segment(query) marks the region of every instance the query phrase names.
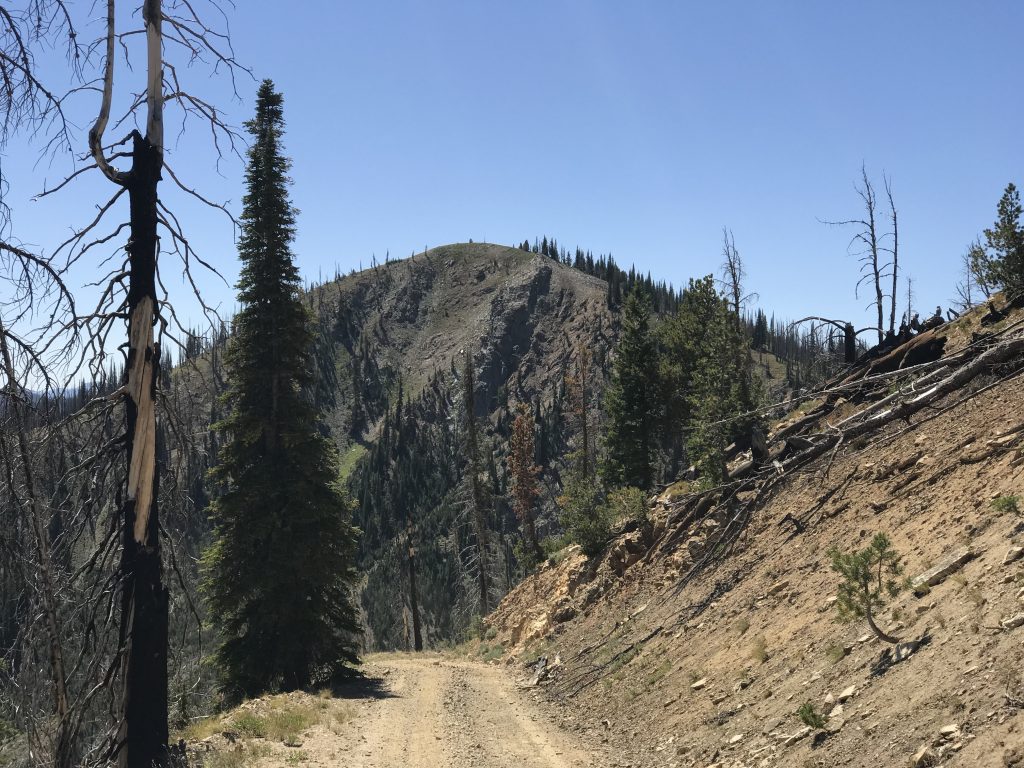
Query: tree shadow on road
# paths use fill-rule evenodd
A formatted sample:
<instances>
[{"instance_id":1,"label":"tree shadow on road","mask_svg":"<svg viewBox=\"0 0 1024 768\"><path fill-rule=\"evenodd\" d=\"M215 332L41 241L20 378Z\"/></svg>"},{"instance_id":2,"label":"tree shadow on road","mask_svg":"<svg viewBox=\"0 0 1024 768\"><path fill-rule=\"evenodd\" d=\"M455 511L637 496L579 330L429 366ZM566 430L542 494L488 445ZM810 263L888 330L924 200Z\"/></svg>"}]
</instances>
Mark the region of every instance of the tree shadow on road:
<instances>
[{"instance_id":1,"label":"tree shadow on road","mask_svg":"<svg viewBox=\"0 0 1024 768\"><path fill-rule=\"evenodd\" d=\"M338 680L333 683L331 689L333 697L340 699L383 699L394 698L398 695L393 693L383 677L355 673L350 677Z\"/></svg>"}]
</instances>

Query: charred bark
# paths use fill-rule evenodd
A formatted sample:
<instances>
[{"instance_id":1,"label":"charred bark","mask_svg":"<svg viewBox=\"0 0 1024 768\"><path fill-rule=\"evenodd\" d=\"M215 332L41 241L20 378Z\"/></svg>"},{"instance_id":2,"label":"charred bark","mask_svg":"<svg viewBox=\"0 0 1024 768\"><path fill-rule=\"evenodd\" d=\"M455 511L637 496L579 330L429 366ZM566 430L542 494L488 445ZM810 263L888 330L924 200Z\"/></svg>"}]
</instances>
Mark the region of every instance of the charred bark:
<instances>
[{"instance_id":1,"label":"charred bark","mask_svg":"<svg viewBox=\"0 0 1024 768\"><path fill-rule=\"evenodd\" d=\"M162 150L134 131L132 168L124 180L130 196L129 287L127 300L128 324L128 348L125 372L126 458L128 477L122 508L122 555L120 565L122 585L120 639L123 694L121 727L116 748L119 768L149 768L168 764L167 650L168 646L168 592L163 583L156 463L156 390L160 370L159 349L153 338L157 316L156 275L158 245L157 230L157 186L161 176Z\"/></svg>"},{"instance_id":2,"label":"charred bark","mask_svg":"<svg viewBox=\"0 0 1024 768\"><path fill-rule=\"evenodd\" d=\"M423 648L416 582L415 549L410 543L408 550L408 563L410 582L410 602L413 626L413 644L414 650L418 652L423 650Z\"/></svg>"}]
</instances>

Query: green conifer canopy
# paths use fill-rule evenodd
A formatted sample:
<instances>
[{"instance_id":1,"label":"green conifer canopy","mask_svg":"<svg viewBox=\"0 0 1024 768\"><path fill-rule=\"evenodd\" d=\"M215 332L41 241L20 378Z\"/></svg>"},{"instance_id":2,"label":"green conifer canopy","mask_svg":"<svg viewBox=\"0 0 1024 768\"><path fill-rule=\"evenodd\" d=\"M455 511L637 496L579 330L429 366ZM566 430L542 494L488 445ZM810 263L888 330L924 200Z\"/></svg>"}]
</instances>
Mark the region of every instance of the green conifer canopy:
<instances>
[{"instance_id":1,"label":"green conifer canopy","mask_svg":"<svg viewBox=\"0 0 1024 768\"><path fill-rule=\"evenodd\" d=\"M337 448L316 429L319 417L304 390L312 382L312 336L306 311L300 300L300 280L291 252L296 213L288 197L290 161L282 154L283 100L268 79L259 87L255 119L245 124L254 141L249 151L239 253L243 264L238 285L241 307L225 359L229 380L223 401L228 416L214 427L227 437L212 477L223 490L213 504L214 542L204 555L204 592L211 620L220 635L215 657L224 691L233 696L252 696L268 690L291 690L330 679L356 661L355 642L358 628L351 595L356 530L350 522L352 506L339 485Z\"/></svg>"}]
</instances>

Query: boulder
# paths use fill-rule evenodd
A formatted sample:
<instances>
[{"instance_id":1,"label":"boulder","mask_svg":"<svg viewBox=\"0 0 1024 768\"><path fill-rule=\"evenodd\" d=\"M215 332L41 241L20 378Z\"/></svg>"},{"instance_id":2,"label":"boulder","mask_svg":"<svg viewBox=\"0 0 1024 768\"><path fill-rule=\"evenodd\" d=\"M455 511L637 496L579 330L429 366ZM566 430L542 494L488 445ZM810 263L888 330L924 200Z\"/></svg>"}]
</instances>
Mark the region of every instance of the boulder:
<instances>
[{"instance_id":1,"label":"boulder","mask_svg":"<svg viewBox=\"0 0 1024 768\"><path fill-rule=\"evenodd\" d=\"M571 604L566 604L559 607L553 612L552 616L553 622L562 623L571 620L577 615L577 609Z\"/></svg>"},{"instance_id":2,"label":"boulder","mask_svg":"<svg viewBox=\"0 0 1024 768\"><path fill-rule=\"evenodd\" d=\"M1016 628L1024 625L1024 613L1020 613L1002 620L1000 623L1003 628L1008 630Z\"/></svg>"},{"instance_id":3,"label":"boulder","mask_svg":"<svg viewBox=\"0 0 1024 768\"><path fill-rule=\"evenodd\" d=\"M642 534L638 531L633 531L620 538L611 549L607 558L607 562L611 570L619 576L623 575L626 570L641 559L646 550L642 540Z\"/></svg>"},{"instance_id":4,"label":"boulder","mask_svg":"<svg viewBox=\"0 0 1024 768\"><path fill-rule=\"evenodd\" d=\"M924 592L929 587L937 585L959 569L976 555L967 547L955 550L940 561L937 565L918 575L911 580L911 587L914 592Z\"/></svg>"},{"instance_id":5,"label":"boulder","mask_svg":"<svg viewBox=\"0 0 1024 768\"><path fill-rule=\"evenodd\" d=\"M696 562L702 557L706 549L706 539L703 537L691 537L686 543L686 551L691 561Z\"/></svg>"},{"instance_id":6,"label":"boulder","mask_svg":"<svg viewBox=\"0 0 1024 768\"><path fill-rule=\"evenodd\" d=\"M811 733L812 729L810 726L805 726L792 734L784 736L782 740L782 746L790 746L807 737Z\"/></svg>"},{"instance_id":7,"label":"boulder","mask_svg":"<svg viewBox=\"0 0 1024 768\"><path fill-rule=\"evenodd\" d=\"M910 759L909 764L910 768L925 768L936 765L939 758L937 753L927 744L921 747Z\"/></svg>"},{"instance_id":8,"label":"boulder","mask_svg":"<svg viewBox=\"0 0 1024 768\"><path fill-rule=\"evenodd\" d=\"M1024 547L1018 546L1012 546L1007 552L1003 560L1003 565L1008 565L1018 560L1022 557L1024 557Z\"/></svg>"}]
</instances>

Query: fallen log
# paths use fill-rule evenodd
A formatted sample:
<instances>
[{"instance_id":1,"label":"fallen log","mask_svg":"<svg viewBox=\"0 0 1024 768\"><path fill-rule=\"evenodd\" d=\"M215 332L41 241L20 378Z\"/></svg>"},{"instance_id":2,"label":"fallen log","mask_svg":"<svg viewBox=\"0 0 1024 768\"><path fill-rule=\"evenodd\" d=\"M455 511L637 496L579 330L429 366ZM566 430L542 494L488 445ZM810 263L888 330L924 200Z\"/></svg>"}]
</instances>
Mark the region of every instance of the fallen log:
<instances>
[{"instance_id":1,"label":"fallen log","mask_svg":"<svg viewBox=\"0 0 1024 768\"><path fill-rule=\"evenodd\" d=\"M942 357L947 339L937 333L937 328L923 332L906 342L855 370L840 383L848 384L872 375L892 372L907 367L935 361Z\"/></svg>"},{"instance_id":2,"label":"fallen log","mask_svg":"<svg viewBox=\"0 0 1024 768\"><path fill-rule=\"evenodd\" d=\"M810 448L782 462L783 473L787 473L819 457L837 445L840 441L847 442L859 436L876 430L898 419L909 420L909 417L947 395L959 389L990 367L1003 363L1016 356L1024 355L1024 337L1016 337L995 345L916 396L849 426L845 430L838 429L825 435Z\"/></svg>"}]
</instances>

